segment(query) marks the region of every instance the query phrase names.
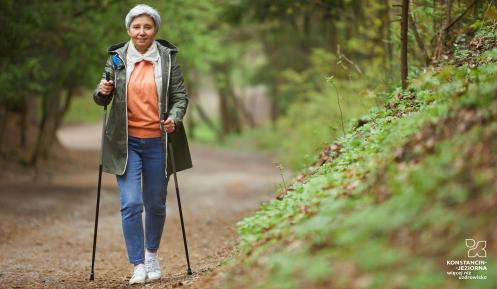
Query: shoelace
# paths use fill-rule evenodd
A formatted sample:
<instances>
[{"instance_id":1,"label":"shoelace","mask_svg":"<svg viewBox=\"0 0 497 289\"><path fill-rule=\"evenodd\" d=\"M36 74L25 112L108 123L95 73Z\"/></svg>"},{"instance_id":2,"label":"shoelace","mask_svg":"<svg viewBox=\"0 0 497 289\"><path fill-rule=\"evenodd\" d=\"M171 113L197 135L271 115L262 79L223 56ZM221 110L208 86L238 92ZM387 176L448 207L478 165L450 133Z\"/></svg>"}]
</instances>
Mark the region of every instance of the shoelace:
<instances>
[{"instance_id":1,"label":"shoelace","mask_svg":"<svg viewBox=\"0 0 497 289\"><path fill-rule=\"evenodd\" d=\"M147 272L153 272L158 271L160 270L160 266L157 258L148 258L145 263Z\"/></svg>"}]
</instances>

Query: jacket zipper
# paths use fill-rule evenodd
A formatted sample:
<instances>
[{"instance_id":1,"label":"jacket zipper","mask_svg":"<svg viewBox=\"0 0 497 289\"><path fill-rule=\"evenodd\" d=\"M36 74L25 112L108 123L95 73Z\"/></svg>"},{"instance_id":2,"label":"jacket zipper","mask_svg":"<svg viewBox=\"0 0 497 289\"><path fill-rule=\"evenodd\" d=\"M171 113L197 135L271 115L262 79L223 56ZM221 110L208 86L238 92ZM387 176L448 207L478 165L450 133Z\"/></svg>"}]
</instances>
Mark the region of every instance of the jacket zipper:
<instances>
[{"instance_id":1,"label":"jacket zipper","mask_svg":"<svg viewBox=\"0 0 497 289\"><path fill-rule=\"evenodd\" d=\"M169 84L171 76L171 68L172 64L171 63L171 52L168 52L168 69L166 91L165 99L166 103L166 112L168 112L168 94ZM165 154L165 174L167 178L167 157L168 139L168 135L166 131L165 132L166 147Z\"/></svg>"},{"instance_id":2,"label":"jacket zipper","mask_svg":"<svg viewBox=\"0 0 497 289\"><path fill-rule=\"evenodd\" d=\"M121 173L121 176L126 171L128 159L128 120L127 101L127 96L128 98L127 89L127 85L125 85L125 101L126 121L126 126L125 124L126 130L126 159L124 169ZM118 56L124 64L125 70L127 69L126 64L126 63L121 56L119 52L116 51L116 52ZM117 87L117 73L115 73L115 80L116 78L115 84L116 89Z\"/></svg>"},{"instance_id":3,"label":"jacket zipper","mask_svg":"<svg viewBox=\"0 0 497 289\"><path fill-rule=\"evenodd\" d=\"M124 169L121 173L122 175L126 171L128 158L128 122L127 101L127 86L126 84L125 91L125 99L126 121L126 159ZM166 103L166 113L168 110L168 92L170 80L171 66L171 56L169 51L168 56L168 71L167 78L168 76L166 87L166 93L165 97ZM125 63L119 52L116 52L119 58L120 58L124 65L125 69L127 68ZM166 148L166 154L165 171L167 177L167 150ZM165 131L166 147L167 148L168 144L168 135ZM117 89L117 75L115 72L115 86ZM161 109L161 107L159 103L159 112Z\"/></svg>"}]
</instances>

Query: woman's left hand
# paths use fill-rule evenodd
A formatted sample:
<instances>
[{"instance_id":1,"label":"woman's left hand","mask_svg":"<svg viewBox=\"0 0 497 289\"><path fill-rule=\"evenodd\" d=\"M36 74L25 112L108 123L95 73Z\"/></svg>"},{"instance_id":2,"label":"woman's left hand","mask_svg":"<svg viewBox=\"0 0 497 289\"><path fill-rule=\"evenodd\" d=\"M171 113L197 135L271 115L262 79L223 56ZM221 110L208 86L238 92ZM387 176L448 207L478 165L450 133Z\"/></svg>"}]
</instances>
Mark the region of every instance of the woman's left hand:
<instances>
[{"instance_id":1,"label":"woman's left hand","mask_svg":"<svg viewBox=\"0 0 497 289\"><path fill-rule=\"evenodd\" d=\"M175 129L175 122L170 118L165 119L167 120L161 120L161 123L163 127L167 133L173 133Z\"/></svg>"}]
</instances>

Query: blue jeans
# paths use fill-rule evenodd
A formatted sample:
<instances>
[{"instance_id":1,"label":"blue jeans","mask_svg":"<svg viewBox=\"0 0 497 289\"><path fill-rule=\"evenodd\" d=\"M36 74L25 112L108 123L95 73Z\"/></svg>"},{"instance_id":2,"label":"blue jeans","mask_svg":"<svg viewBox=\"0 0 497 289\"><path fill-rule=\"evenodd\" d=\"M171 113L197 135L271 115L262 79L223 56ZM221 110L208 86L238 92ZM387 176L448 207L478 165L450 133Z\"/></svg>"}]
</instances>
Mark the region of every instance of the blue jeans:
<instances>
[{"instance_id":1,"label":"blue jeans","mask_svg":"<svg viewBox=\"0 0 497 289\"><path fill-rule=\"evenodd\" d=\"M155 252L159 247L165 221L166 211L167 178L165 173L164 152L160 138L138 138L129 136L128 141L128 158L126 170L123 175L116 175L120 196L120 202L123 233L127 249L129 262L135 265L137 264L144 263L144 240L145 238L147 250ZM145 206L145 235L142 219L143 206Z\"/></svg>"}]
</instances>

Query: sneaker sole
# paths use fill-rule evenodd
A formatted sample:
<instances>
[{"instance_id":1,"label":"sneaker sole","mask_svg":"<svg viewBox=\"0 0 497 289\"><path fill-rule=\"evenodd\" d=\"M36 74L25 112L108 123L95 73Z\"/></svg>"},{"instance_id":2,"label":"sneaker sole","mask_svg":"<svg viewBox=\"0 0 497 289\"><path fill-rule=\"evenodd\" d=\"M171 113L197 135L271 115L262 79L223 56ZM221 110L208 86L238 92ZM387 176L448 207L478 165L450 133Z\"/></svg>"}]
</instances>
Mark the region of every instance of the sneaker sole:
<instances>
[{"instance_id":1,"label":"sneaker sole","mask_svg":"<svg viewBox=\"0 0 497 289\"><path fill-rule=\"evenodd\" d=\"M151 282L156 281L161 279L161 276L156 277L152 278L150 278L147 274L147 278L146 280L147 282Z\"/></svg>"}]
</instances>

